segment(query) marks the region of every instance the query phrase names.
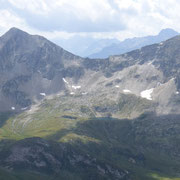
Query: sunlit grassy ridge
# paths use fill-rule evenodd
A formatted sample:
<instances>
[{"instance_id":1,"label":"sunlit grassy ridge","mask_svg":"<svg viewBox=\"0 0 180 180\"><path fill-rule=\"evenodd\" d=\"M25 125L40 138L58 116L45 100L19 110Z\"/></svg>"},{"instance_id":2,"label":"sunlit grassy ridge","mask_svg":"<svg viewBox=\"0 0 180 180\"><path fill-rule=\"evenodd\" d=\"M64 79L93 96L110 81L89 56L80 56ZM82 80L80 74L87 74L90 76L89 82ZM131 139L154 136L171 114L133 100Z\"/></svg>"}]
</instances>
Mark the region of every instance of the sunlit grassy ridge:
<instances>
[{"instance_id":1,"label":"sunlit grassy ridge","mask_svg":"<svg viewBox=\"0 0 180 180\"><path fill-rule=\"evenodd\" d=\"M180 178L167 177L163 177L159 175L155 174L152 174L151 176L156 179L159 180L180 180Z\"/></svg>"},{"instance_id":2,"label":"sunlit grassy ridge","mask_svg":"<svg viewBox=\"0 0 180 180\"><path fill-rule=\"evenodd\" d=\"M33 105L30 110L24 112L18 115L15 115L4 122L0 129L0 138L20 139L22 138L36 136L41 137L45 137L50 135L60 130L67 129L71 129L75 127L78 122L83 122L93 117L112 117L110 116L119 117L131 117L136 112L142 112L153 104L145 100L141 99L134 96L128 95L122 95L118 102L105 98L105 95L99 99L95 96L94 98L90 97L85 98L81 95L76 95L74 96L65 96L55 97L52 99L46 99L41 102L41 104Z\"/></svg>"},{"instance_id":3,"label":"sunlit grassy ridge","mask_svg":"<svg viewBox=\"0 0 180 180\"><path fill-rule=\"evenodd\" d=\"M163 180L178 180L178 173L180 170L180 165L178 159L172 154L178 152L179 146L176 146L179 141L179 129L180 131L179 117L156 117L155 115L145 114L133 120L113 118L107 114L109 116L103 118L104 112L101 114L101 110L110 108L111 110L117 107L113 101L109 101L108 104L96 101L95 106L90 106L87 104L73 102L71 97L61 97L48 100L44 100L41 104L35 105L30 109L18 115L14 115L8 119L8 115L0 129L0 139L11 139L18 140L30 137L39 137L55 141L61 143L69 144L80 153L90 154L93 157L104 163L109 163L121 169L125 169L129 171L133 180L156 179ZM123 97L125 98L129 98L129 104L125 102L127 99L118 103L119 108L116 115L128 107L132 109L136 104L133 105L133 97ZM67 172L65 176L69 176L70 180L77 176L77 179L80 179L80 175ZM148 102L139 100L139 109L148 106ZM100 112L94 111L98 107ZM35 180L38 176L34 175ZM101 115L103 117L95 117ZM15 174L11 177L14 178ZM25 176L21 174L20 176Z\"/></svg>"}]
</instances>

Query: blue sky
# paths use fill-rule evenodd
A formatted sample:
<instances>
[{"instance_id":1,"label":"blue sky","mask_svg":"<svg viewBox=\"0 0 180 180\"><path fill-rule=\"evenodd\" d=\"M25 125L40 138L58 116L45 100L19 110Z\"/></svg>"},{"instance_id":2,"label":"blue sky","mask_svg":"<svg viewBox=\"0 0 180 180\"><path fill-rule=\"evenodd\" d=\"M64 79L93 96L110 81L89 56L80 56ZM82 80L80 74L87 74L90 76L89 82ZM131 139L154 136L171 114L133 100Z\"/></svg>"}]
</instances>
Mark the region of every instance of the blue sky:
<instances>
[{"instance_id":1,"label":"blue sky","mask_svg":"<svg viewBox=\"0 0 180 180\"><path fill-rule=\"evenodd\" d=\"M92 37L97 38L117 38L121 40L130 37L139 36L143 36L151 34L157 34L162 28L172 28L180 32L180 27L179 23L180 15L179 11L180 9L180 1L176 0L0 0L0 36L11 27L17 27L26 31L32 34L40 34L50 39L61 38L69 38L75 35Z\"/></svg>"}]
</instances>

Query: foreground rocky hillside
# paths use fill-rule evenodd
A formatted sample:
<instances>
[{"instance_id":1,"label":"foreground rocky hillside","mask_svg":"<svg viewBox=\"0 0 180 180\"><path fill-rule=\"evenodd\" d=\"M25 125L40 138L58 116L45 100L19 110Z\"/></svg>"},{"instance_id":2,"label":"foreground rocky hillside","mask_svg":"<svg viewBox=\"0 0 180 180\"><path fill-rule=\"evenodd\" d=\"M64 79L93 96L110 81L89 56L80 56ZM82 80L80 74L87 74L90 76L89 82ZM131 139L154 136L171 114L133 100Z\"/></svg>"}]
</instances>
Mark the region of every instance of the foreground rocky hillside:
<instances>
[{"instance_id":1,"label":"foreground rocky hillside","mask_svg":"<svg viewBox=\"0 0 180 180\"><path fill-rule=\"evenodd\" d=\"M0 38L0 141L0 179L38 179L61 179L76 180L112 179L138 180L151 179L178 179L180 168L179 144L180 116L180 69L180 35L159 44L154 44L122 55L112 56L107 59L83 59L64 50L42 37L30 35L20 30L13 28Z\"/></svg>"},{"instance_id":2,"label":"foreground rocky hillside","mask_svg":"<svg viewBox=\"0 0 180 180\"><path fill-rule=\"evenodd\" d=\"M179 153L180 148L179 143L180 139L179 135L180 125L179 116L170 115L161 117L150 114L146 114L138 118L130 121L110 118L96 118L80 120L70 117L55 117L57 125L51 116L51 121L47 126L37 133L37 129L31 132L27 132L30 137L37 135L44 138L28 138L26 133L14 131L13 136L16 140L5 139L0 141L0 176L3 180L8 179L32 179L36 180L43 179L77 179L77 180L84 179L111 179L136 180L143 179L151 180L162 179L178 180L179 176L180 166L179 162L180 158ZM57 120L63 129L55 129L58 125ZM54 129L52 126L54 123ZM18 140L20 138L23 140Z\"/></svg>"}]
</instances>

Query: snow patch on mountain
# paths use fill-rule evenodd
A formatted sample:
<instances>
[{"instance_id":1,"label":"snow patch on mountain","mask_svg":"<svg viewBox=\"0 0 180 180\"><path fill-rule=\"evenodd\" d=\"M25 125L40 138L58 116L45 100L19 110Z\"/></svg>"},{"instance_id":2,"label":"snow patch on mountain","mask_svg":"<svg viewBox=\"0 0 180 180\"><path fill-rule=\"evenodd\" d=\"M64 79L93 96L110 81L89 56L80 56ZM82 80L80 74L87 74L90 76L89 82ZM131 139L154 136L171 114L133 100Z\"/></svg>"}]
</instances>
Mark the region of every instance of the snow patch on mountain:
<instances>
[{"instance_id":1,"label":"snow patch on mountain","mask_svg":"<svg viewBox=\"0 0 180 180\"><path fill-rule=\"evenodd\" d=\"M23 107L25 108L21 108L21 110L25 110L29 107Z\"/></svg>"},{"instance_id":2,"label":"snow patch on mountain","mask_svg":"<svg viewBox=\"0 0 180 180\"><path fill-rule=\"evenodd\" d=\"M131 91L127 89L124 89L123 92L126 93L131 93Z\"/></svg>"},{"instance_id":3,"label":"snow patch on mountain","mask_svg":"<svg viewBox=\"0 0 180 180\"><path fill-rule=\"evenodd\" d=\"M89 93L87 92L83 92L82 95L87 95Z\"/></svg>"},{"instance_id":4,"label":"snow patch on mountain","mask_svg":"<svg viewBox=\"0 0 180 180\"><path fill-rule=\"evenodd\" d=\"M70 83L64 78L62 78L65 83L68 84Z\"/></svg>"},{"instance_id":5,"label":"snow patch on mountain","mask_svg":"<svg viewBox=\"0 0 180 180\"><path fill-rule=\"evenodd\" d=\"M46 94L44 93L40 93L41 96L46 96Z\"/></svg>"},{"instance_id":6,"label":"snow patch on mountain","mask_svg":"<svg viewBox=\"0 0 180 180\"><path fill-rule=\"evenodd\" d=\"M11 107L12 110L15 110L15 107Z\"/></svg>"},{"instance_id":7,"label":"snow patch on mountain","mask_svg":"<svg viewBox=\"0 0 180 180\"><path fill-rule=\"evenodd\" d=\"M145 90L140 93L141 97L144 98L149 99L147 100L152 100L151 94L153 93L154 88L150 88L152 89Z\"/></svg>"},{"instance_id":8,"label":"snow patch on mountain","mask_svg":"<svg viewBox=\"0 0 180 180\"><path fill-rule=\"evenodd\" d=\"M80 89L82 87L80 86L74 86L73 84L72 88L75 89Z\"/></svg>"}]
</instances>

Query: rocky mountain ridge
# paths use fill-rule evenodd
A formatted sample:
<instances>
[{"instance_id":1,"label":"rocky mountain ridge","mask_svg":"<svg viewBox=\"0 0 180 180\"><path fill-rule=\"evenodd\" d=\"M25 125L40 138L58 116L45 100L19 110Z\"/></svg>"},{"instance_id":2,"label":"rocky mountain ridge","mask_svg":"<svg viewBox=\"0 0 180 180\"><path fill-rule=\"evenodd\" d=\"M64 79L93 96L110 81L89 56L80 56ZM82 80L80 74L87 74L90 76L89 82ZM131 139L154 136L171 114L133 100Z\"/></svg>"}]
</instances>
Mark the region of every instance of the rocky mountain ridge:
<instances>
[{"instance_id":1,"label":"rocky mountain ridge","mask_svg":"<svg viewBox=\"0 0 180 180\"><path fill-rule=\"evenodd\" d=\"M0 63L1 71L0 69L1 78L0 82L1 86L0 99L1 103L1 112L3 109L7 110L13 107L18 108L16 109L25 108L33 103L31 101L35 101L43 96L43 93L49 94L54 93L62 89L63 89L62 78L63 75L70 76L72 77L77 71L79 76L82 70L74 67L72 72L68 64L72 66L77 63L76 59L81 59L80 57L73 55L52 43L46 39L42 37L38 36L32 36L16 28L13 28L0 38ZM66 68L64 65L64 60L66 60Z\"/></svg>"},{"instance_id":2,"label":"rocky mountain ridge","mask_svg":"<svg viewBox=\"0 0 180 180\"><path fill-rule=\"evenodd\" d=\"M112 56L106 59L91 59L78 57L64 50L42 37L30 35L20 30L13 28L0 38L0 133L0 179L4 180L8 178L14 180L19 179L42 180L59 179L77 180L86 179L90 180L99 179L149 180L166 179L175 180L179 178L179 143L180 138L178 133L180 129L179 119L180 87L180 73L179 69L180 63L180 35L166 41L141 48L122 55Z\"/></svg>"},{"instance_id":3,"label":"rocky mountain ridge","mask_svg":"<svg viewBox=\"0 0 180 180\"><path fill-rule=\"evenodd\" d=\"M152 101L158 104L157 109L157 113L169 113L178 112L178 104L176 104L178 100L180 84L179 81L179 65L179 50L180 41L179 36L158 44L151 45L122 55L112 56L107 59L84 59L71 54L40 36L33 36L14 28L1 37L1 46L0 53L2 58L0 59L1 67L1 90L0 94L1 98L1 111L16 110L18 111L26 109L46 96L56 94L63 92L69 94L70 96L79 94L86 96L91 96L92 102L97 94L105 94L107 99L109 98L115 101L123 94L126 96L133 95ZM6 54L7 50L12 53Z\"/></svg>"}]
</instances>

